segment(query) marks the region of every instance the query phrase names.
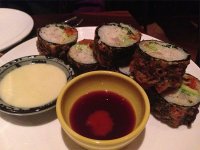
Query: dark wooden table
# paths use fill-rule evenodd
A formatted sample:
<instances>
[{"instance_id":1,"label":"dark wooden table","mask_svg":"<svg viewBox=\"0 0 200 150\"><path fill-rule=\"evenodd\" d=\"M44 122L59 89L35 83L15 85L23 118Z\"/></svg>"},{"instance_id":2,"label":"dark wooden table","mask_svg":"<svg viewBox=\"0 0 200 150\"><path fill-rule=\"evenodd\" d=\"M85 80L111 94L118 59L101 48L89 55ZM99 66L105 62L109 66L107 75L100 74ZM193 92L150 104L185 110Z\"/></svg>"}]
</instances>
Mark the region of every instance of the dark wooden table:
<instances>
[{"instance_id":1,"label":"dark wooden table","mask_svg":"<svg viewBox=\"0 0 200 150\"><path fill-rule=\"evenodd\" d=\"M79 18L83 18L84 20L81 24L80 26L97 26L103 23L108 22L122 22L124 23L133 25L136 28L141 31L143 31L139 24L138 23L132 15L127 11L116 11L112 12L108 12L92 13L84 13L64 14L60 14L42 15L36 15L32 16L35 24L33 30L32 34L33 36L36 32L36 29L50 23L58 22L62 22L74 16L76 16Z\"/></svg>"}]
</instances>

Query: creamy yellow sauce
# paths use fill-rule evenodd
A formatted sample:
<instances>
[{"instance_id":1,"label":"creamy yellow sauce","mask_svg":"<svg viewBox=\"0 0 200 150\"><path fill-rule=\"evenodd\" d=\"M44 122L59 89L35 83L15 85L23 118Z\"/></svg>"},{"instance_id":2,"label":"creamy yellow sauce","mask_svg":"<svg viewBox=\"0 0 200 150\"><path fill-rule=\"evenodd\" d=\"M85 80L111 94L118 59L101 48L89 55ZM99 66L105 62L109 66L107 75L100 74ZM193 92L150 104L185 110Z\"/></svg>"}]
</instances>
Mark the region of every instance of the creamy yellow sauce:
<instances>
[{"instance_id":1,"label":"creamy yellow sauce","mask_svg":"<svg viewBox=\"0 0 200 150\"><path fill-rule=\"evenodd\" d=\"M31 65L26 65L16 69L7 74L1 81L0 84L0 96L2 100L11 105L14 106L22 108L28 108L40 106L48 103L57 98L58 95L62 87L66 84L67 80L65 73L59 68L55 66L48 64L29 64Z\"/></svg>"}]
</instances>

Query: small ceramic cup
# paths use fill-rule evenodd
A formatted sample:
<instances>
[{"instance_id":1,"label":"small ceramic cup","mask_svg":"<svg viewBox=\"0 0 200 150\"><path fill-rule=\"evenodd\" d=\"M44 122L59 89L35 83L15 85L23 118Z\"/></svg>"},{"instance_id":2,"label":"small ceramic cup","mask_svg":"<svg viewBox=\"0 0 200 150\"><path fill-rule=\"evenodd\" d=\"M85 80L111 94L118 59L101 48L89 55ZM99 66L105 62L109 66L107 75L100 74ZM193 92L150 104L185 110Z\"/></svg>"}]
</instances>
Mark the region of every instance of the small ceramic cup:
<instances>
[{"instance_id":1,"label":"small ceramic cup","mask_svg":"<svg viewBox=\"0 0 200 150\"><path fill-rule=\"evenodd\" d=\"M74 142L87 149L102 150L119 149L127 145L135 139L142 132L146 125L150 114L150 106L148 98L145 92L141 86L132 79L122 74L110 71L92 71L94 72L89 72L78 76L73 79L67 83L60 93L57 100L56 108L57 116L61 125L63 129L66 133ZM107 140L98 140L89 138L79 134L72 129L70 122L70 112L73 105L81 96L93 91L109 91L117 93L129 101L130 104L133 108L135 112L135 117L136 117L134 129L126 135L115 139Z\"/></svg>"}]
</instances>

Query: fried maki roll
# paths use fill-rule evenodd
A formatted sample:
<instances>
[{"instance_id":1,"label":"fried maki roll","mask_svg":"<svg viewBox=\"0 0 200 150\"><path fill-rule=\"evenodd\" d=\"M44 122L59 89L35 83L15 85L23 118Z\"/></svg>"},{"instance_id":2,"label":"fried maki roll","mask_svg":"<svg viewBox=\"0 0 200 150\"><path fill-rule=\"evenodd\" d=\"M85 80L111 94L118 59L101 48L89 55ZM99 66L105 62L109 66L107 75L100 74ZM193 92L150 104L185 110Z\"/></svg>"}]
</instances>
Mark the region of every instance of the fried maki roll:
<instances>
[{"instance_id":1,"label":"fried maki roll","mask_svg":"<svg viewBox=\"0 0 200 150\"><path fill-rule=\"evenodd\" d=\"M94 47L94 42L93 40L85 39L83 40L78 42L70 48L70 49L67 54L67 59L69 63L70 64L71 64L77 73L81 73L96 70L98 70L99 66L99 65L95 58L94 57L93 53Z\"/></svg>"},{"instance_id":2,"label":"fried maki roll","mask_svg":"<svg viewBox=\"0 0 200 150\"><path fill-rule=\"evenodd\" d=\"M151 107L151 112L155 118L168 125L175 128L179 127L181 125L185 125L189 127L190 127L193 122L196 118L196 116L199 112L198 108L200 103L200 81L196 78L193 76L189 74L185 74L183 77L183 82L180 88L160 94L158 93L154 90L150 90L147 92L149 96Z\"/></svg>"},{"instance_id":3,"label":"fried maki roll","mask_svg":"<svg viewBox=\"0 0 200 150\"><path fill-rule=\"evenodd\" d=\"M127 25L122 23L116 24L118 23L109 23L97 27L95 31L95 35L94 42L95 46L94 55L97 60L100 64L101 65L105 67L121 66L126 65L130 62L131 57L134 52L137 43L140 41L141 37L141 33L129 25Z\"/></svg>"},{"instance_id":4,"label":"fried maki roll","mask_svg":"<svg viewBox=\"0 0 200 150\"><path fill-rule=\"evenodd\" d=\"M61 58L63 57L61 56L65 56L67 55L63 55L69 50L69 48L77 42L78 37L78 33L77 29L69 26L70 25L64 24L49 24L39 29L38 28L37 37L38 37L37 42L37 48L40 54L50 56Z\"/></svg>"},{"instance_id":5,"label":"fried maki roll","mask_svg":"<svg viewBox=\"0 0 200 150\"><path fill-rule=\"evenodd\" d=\"M133 56L132 60L130 64L130 72L132 76L134 76L135 80L144 88L147 89L151 87L155 87L158 93L160 93L166 90L171 88L175 89L180 87L182 80L184 74L187 66L188 66L190 59L190 55L185 51L181 48L171 44L159 41L153 40L144 40L144 41L139 42L138 47Z\"/></svg>"}]
</instances>

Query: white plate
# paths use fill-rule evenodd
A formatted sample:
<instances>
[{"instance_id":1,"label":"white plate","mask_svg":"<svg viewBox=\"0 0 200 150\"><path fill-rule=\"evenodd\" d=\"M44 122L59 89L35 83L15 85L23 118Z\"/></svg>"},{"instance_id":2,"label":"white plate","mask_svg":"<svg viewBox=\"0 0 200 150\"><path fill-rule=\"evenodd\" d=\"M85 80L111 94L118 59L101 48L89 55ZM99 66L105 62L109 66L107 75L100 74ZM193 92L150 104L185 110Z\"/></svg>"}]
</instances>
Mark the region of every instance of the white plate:
<instances>
[{"instance_id":1,"label":"white plate","mask_svg":"<svg viewBox=\"0 0 200 150\"><path fill-rule=\"evenodd\" d=\"M55 110L42 114L30 117L14 117L3 114L0 113L0 150L20 150L24 149L33 150L53 150L57 149L62 150L83 150L79 146L72 142L62 130L58 120L56 118ZM200 148L199 140L200 134L200 114L198 114L196 119L192 125L193 126L189 129L185 126L181 126L177 129L173 129L162 123L157 120L151 115L145 129L139 137L123 150L199 150ZM0 66L11 60L24 56L38 54L36 47L36 38L34 38L16 47L0 58ZM79 35L79 40L86 38L89 39L93 39L95 27L78 27ZM195 76L200 79L200 69L192 60L187 69L187 72ZM141 39L153 39L153 37L143 34Z\"/></svg>"},{"instance_id":2,"label":"white plate","mask_svg":"<svg viewBox=\"0 0 200 150\"><path fill-rule=\"evenodd\" d=\"M8 48L14 44L15 44L20 41L28 35L31 31L33 27L33 19L27 14L21 11L13 9L5 8L0 8L0 21L1 19L0 28L0 36L1 34L0 43L0 51L4 50L4 49Z\"/></svg>"}]
</instances>

